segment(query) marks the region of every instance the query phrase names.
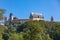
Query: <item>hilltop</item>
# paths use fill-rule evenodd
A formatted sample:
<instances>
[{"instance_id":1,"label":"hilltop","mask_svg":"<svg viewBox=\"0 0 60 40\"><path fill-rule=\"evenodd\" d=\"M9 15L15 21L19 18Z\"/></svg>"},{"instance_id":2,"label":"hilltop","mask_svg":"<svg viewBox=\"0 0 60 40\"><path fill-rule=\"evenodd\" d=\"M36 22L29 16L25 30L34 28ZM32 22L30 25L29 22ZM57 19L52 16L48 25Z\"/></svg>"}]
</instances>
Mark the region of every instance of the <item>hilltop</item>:
<instances>
[{"instance_id":1,"label":"hilltop","mask_svg":"<svg viewBox=\"0 0 60 40\"><path fill-rule=\"evenodd\" d=\"M31 20L29 21L28 21L22 24L16 23L13 25L2 27L1 27L0 31L1 29L0 33L1 35L0 37L2 40L2 36L4 40L5 39L13 40L11 39L16 40L60 40L60 22L51 22L42 20L38 21L35 21ZM1 33L2 33L3 34L1 34Z\"/></svg>"}]
</instances>

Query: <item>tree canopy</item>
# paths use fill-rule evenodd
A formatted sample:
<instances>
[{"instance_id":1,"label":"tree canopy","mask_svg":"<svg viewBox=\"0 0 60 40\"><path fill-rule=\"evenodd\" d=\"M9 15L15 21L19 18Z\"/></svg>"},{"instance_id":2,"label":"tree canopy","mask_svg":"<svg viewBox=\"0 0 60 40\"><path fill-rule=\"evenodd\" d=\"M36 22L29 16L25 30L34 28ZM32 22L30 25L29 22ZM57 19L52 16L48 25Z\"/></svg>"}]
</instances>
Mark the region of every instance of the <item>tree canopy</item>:
<instances>
[{"instance_id":1,"label":"tree canopy","mask_svg":"<svg viewBox=\"0 0 60 40\"><path fill-rule=\"evenodd\" d=\"M3 18L3 14L4 14L6 10L4 9L0 9L0 20L4 19Z\"/></svg>"},{"instance_id":2,"label":"tree canopy","mask_svg":"<svg viewBox=\"0 0 60 40\"><path fill-rule=\"evenodd\" d=\"M24 23L19 25L19 23L14 23L16 24L12 25L11 29L9 24L9 26L4 26L0 27L0 40L4 40L2 39L7 40L60 40L60 22L53 22L54 24L53 23L54 26L53 27L54 29L51 30L51 22L47 21L35 21L29 20L31 21L28 21ZM54 28L54 27L55 27L56 28Z\"/></svg>"}]
</instances>

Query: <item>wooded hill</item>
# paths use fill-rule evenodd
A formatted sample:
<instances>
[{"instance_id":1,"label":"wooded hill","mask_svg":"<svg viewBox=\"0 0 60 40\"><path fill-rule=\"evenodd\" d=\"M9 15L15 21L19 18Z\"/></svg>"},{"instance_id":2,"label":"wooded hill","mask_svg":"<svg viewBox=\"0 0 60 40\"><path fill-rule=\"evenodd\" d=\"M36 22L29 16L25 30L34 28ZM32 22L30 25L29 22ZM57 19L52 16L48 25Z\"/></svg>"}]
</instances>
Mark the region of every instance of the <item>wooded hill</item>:
<instances>
[{"instance_id":1,"label":"wooded hill","mask_svg":"<svg viewBox=\"0 0 60 40\"><path fill-rule=\"evenodd\" d=\"M17 23L9 25L10 26L4 26L0 27L0 40L60 40L60 22L56 22L42 21L33 21L31 20L22 24Z\"/></svg>"}]
</instances>

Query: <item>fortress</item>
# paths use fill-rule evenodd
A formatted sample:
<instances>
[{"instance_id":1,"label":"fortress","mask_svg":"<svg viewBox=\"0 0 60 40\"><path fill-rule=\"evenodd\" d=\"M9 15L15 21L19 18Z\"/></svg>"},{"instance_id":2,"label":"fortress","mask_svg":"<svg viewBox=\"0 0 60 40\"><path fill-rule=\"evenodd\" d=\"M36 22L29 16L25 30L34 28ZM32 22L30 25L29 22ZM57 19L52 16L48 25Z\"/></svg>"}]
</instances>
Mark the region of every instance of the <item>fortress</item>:
<instances>
[{"instance_id":1,"label":"fortress","mask_svg":"<svg viewBox=\"0 0 60 40\"><path fill-rule=\"evenodd\" d=\"M25 22L30 20L31 18L31 20L35 20L39 21L40 20L44 20L44 16L43 15L39 13L31 12L29 18L29 19L20 19L15 17L14 18L12 13L11 12L9 18L7 21L7 17L4 17L5 25L9 25L9 23L20 23L21 24Z\"/></svg>"}]
</instances>

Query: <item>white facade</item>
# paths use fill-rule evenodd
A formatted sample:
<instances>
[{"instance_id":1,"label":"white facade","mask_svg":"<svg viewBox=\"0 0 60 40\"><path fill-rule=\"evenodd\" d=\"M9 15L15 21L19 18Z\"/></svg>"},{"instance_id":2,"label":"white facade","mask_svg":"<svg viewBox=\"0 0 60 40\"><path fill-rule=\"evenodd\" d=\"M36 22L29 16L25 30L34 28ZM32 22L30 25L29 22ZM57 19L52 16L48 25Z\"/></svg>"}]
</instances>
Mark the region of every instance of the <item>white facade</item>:
<instances>
[{"instance_id":1,"label":"white facade","mask_svg":"<svg viewBox=\"0 0 60 40\"><path fill-rule=\"evenodd\" d=\"M42 18L33 18L33 20L39 20L37 21L41 20L45 20Z\"/></svg>"},{"instance_id":2,"label":"white facade","mask_svg":"<svg viewBox=\"0 0 60 40\"><path fill-rule=\"evenodd\" d=\"M40 20L44 20L44 16L43 15L39 13L31 12L30 17L30 19L39 21Z\"/></svg>"},{"instance_id":3,"label":"white facade","mask_svg":"<svg viewBox=\"0 0 60 40\"><path fill-rule=\"evenodd\" d=\"M13 18L15 17L11 16L11 20L13 20Z\"/></svg>"}]
</instances>

